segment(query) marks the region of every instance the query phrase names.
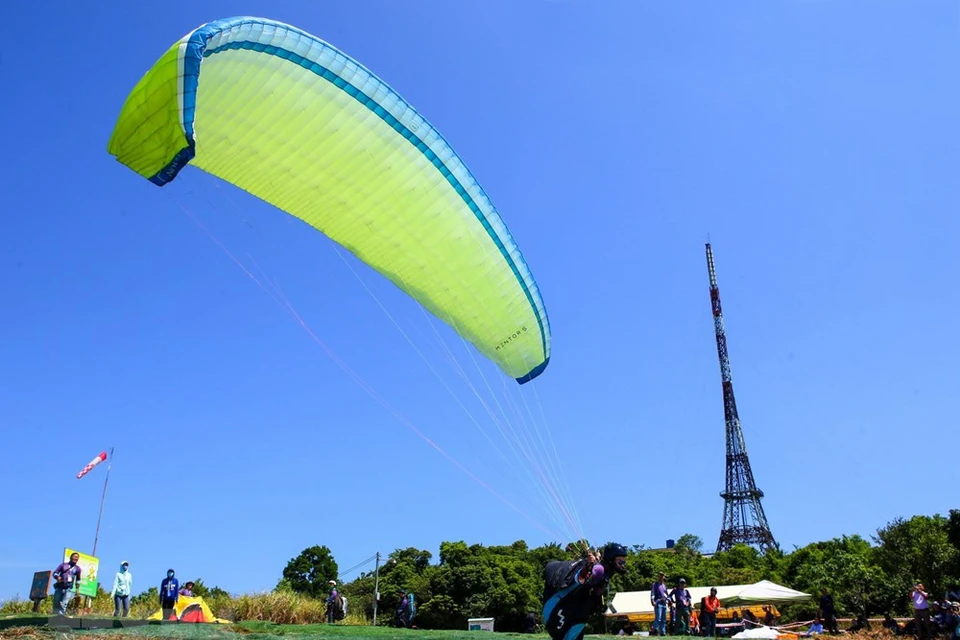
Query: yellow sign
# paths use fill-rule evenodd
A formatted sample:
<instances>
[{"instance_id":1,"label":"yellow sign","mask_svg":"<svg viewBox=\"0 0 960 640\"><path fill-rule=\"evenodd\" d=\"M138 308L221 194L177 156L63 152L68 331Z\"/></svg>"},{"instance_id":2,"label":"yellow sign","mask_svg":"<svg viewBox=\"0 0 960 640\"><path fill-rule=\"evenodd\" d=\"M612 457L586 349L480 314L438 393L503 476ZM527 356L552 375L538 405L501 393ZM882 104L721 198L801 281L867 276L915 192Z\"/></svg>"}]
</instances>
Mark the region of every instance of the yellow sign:
<instances>
[{"instance_id":1,"label":"yellow sign","mask_svg":"<svg viewBox=\"0 0 960 640\"><path fill-rule=\"evenodd\" d=\"M81 570L80 580L78 586L79 594L84 596L95 597L97 593L99 560L97 557L91 556L69 548L64 548L64 562L69 562L71 556L76 552L79 556L78 566Z\"/></svg>"}]
</instances>

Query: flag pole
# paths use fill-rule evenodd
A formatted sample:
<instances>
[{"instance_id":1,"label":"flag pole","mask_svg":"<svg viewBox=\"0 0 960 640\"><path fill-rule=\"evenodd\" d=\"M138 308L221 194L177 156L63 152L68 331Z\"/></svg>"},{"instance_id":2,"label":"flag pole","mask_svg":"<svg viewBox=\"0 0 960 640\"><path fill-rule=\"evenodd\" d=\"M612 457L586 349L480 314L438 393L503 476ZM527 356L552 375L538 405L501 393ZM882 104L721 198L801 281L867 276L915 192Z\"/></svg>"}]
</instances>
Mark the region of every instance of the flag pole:
<instances>
[{"instance_id":1,"label":"flag pole","mask_svg":"<svg viewBox=\"0 0 960 640\"><path fill-rule=\"evenodd\" d=\"M114 448L111 446L108 462L108 466L105 478L100 507L95 537L95 541L93 547L92 556L96 557L97 547L99 536L99 532L107 487L108 480L114 454Z\"/></svg>"}]
</instances>

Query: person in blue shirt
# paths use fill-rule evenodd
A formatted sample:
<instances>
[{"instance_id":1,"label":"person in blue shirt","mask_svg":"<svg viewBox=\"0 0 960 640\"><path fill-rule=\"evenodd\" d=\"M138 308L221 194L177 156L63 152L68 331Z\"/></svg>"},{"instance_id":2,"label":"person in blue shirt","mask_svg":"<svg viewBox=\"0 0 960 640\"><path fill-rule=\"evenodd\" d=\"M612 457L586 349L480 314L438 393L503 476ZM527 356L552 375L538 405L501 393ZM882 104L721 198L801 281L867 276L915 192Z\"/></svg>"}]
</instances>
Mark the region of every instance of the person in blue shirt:
<instances>
[{"instance_id":1,"label":"person in blue shirt","mask_svg":"<svg viewBox=\"0 0 960 640\"><path fill-rule=\"evenodd\" d=\"M159 596L163 619L169 619L175 616L175 609L179 596L179 585L178 581L175 577L175 573L173 569L168 569L167 576L161 583Z\"/></svg>"},{"instance_id":2,"label":"person in blue shirt","mask_svg":"<svg viewBox=\"0 0 960 640\"><path fill-rule=\"evenodd\" d=\"M814 635L820 635L824 633L824 628L818 615L810 626L804 636L808 637Z\"/></svg>"}]
</instances>

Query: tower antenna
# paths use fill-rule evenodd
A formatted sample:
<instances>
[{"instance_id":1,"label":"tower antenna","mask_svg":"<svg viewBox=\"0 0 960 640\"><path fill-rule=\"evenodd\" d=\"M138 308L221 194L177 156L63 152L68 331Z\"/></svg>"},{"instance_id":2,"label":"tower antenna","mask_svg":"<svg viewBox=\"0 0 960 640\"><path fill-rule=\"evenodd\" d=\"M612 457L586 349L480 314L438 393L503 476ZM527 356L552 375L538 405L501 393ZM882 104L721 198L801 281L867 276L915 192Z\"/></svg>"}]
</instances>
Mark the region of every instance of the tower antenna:
<instances>
[{"instance_id":1,"label":"tower antenna","mask_svg":"<svg viewBox=\"0 0 960 640\"><path fill-rule=\"evenodd\" d=\"M726 439L726 473L725 490L720 494L724 501L723 523L717 547L718 552L727 550L740 543L756 546L762 551L778 548L769 527L761 502L764 495L755 484L748 457L735 400L720 299L711 244L706 242L706 255L710 286L710 295L722 381Z\"/></svg>"}]
</instances>

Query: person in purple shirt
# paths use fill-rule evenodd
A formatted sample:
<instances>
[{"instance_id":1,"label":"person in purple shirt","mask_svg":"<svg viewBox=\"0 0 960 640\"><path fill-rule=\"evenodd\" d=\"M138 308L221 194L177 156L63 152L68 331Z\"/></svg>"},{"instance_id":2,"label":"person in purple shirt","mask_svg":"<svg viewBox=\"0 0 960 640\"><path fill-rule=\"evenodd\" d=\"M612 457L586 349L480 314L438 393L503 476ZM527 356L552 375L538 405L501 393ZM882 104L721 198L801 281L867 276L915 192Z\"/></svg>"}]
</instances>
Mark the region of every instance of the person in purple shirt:
<instances>
[{"instance_id":1,"label":"person in purple shirt","mask_svg":"<svg viewBox=\"0 0 960 640\"><path fill-rule=\"evenodd\" d=\"M81 570L78 565L79 559L79 553L71 554L69 562L62 562L54 571L52 576L55 580L55 588L53 600L53 613L63 615L66 613L67 606L72 596L70 595L71 591L75 592L78 588L81 575Z\"/></svg>"},{"instance_id":2,"label":"person in purple shirt","mask_svg":"<svg viewBox=\"0 0 960 640\"><path fill-rule=\"evenodd\" d=\"M686 587L686 582L684 578L680 578L677 587L669 592L668 596L674 599L674 627L673 632L677 635L689 635L689 629L690 613L692 609L691 595L689 591Z\"/></svg>"},{"instance_id":3,"label":"person in purple shirt","mask_svg":"<svg viewBox=\"0 0 960 640\"><path fill-rule=\"evenodd\" d=\"M665 573L659 572L657 581L651 586L651 603L654 608L655 617L651 628L651 632L656 632L655 635L666 636L666 616L667 608L669 603L668 592L665 582Z\"/></svg>"},{"instance_id":4,"label":"person in purple shirt","mask_svg":"<svg viewBox=\"0 0 960 640\"><path fill-rule=\"evenodd\" d=\"M395 616L396 620L396 624L398 627L407 628L411 626L411 621L409 601L406 589L399 589L400 602L397 607Z\"/></svg>"},{"instance_id":5,"label":"person in purple shirt","mask_svg":"<svg viewBox=\"0 0 960 640\"><path fill-rule=\"evenodd\" d=\"M333 624L337 619L337 609L339 594L335 580L329 580L328 585L330 589L330 592L326 600L327 610L327 620L328 624Z\"/></svg>"}]
</instances>

